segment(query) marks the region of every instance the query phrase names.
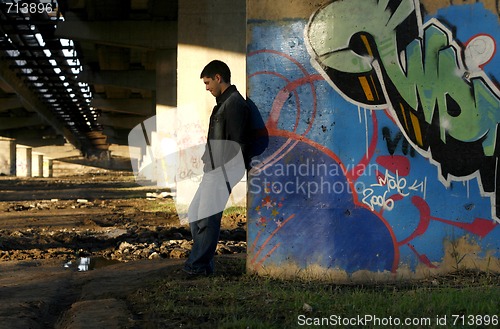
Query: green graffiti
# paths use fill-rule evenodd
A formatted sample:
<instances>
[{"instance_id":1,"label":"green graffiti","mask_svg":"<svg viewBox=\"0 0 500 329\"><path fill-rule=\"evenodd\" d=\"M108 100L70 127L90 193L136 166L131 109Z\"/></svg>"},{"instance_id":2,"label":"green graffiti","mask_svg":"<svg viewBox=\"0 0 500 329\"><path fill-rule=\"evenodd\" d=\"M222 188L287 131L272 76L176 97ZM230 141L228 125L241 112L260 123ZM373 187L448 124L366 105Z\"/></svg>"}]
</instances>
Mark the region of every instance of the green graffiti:
<instances>
[{"instance_id":1,"label":"green graffiti","mask_svg":"<svg viewBox=\"0 0 500 329\"><path fill-rule=\"evenodd\" d=\"M466 180L477 177L481 190L491 196L492 216L500 223L500 182L497 143L497 130L500 120L500 92L479 66L494 55L494 41L488 36L479 36L471 41L473 46L463 49L453 38L453 33L435 18L423 25L418 0L336 0L321 8L312 15L305 31L305 37L312 64L338 93L351 103L371 109L389 109L404 135L419 153L428 158L439 167L440 179L445 183L455 180ZM486 46L485 51L476 52L475 46Z\"/></svg>"},{"instance_id":2,"label":"green graffiti","mask_svg":"<svg viewBox=\"0 0 500 329\"><path fill-rule=\"evenodd\" d=\"M485 156L494 156L497 124L500 120L500 101L494 91L495 87L482 76L470 76L461 60L462 49L453 41L451 32L435 19L424 26L420 22L417 0L403 0L394 7L394 2L370 0L333 1L312 16L305 34L313 63L331 84L350 101L371 108L383 108L390 104L397 114L401 127L415 144L424 151L429 143L425 130L426 125L436 124L435 117L437 113L440 138L445 145L450 137L463 142L481 141ZM400 112L401 103L408 105L411 110ZM360 86L358 92L352 91L356 86ZM370 80L379 80L371 84Z\"/></svg>"},{"instance_id":3,"label":"green graffiti","mask_svg":"<svg viewBox=\"0 0 500 329\"><path fill-rule=\"evenodd\" d=\"M353 0L349 1L338 1L331 4L318 11L311 19L307 36L309 44L316 54L321 63L342 72L359 73L371 71L373 58L356 53L350 46L349 42L353 32L365 31L377 36L382 45L385 40L392 40L392 42L381 47L390 55L394 55L395 46L390 44L396 42L396 34L393 28L401 23L415 8L404 1L398 10L398 15L393 15L383 8L387 5L388 0L380 1L379 5L376 1Z\"/></svg>"},{"instance_id":4,"label":"green graffiti","mask_svg":"<svg viewBox=\"0 0 500 329\"><path fill-rule=\"evenodd\" d=\"M448 110L439 112L439 122L441 129L441 138L444 143L447 135L464 142L470 142L484 139L483 144L485 155L492 156L494 152L496 136L495 132L497 123L500 121L499 100L483 81L477 78L470 81L463 76L467 74L459 64L457 49L449 45L447 34L435 24L429 24L424 31L423 49L425 49L425 55L422 54L420 42L415 41L406 48L406 75L397 69L388 70L388 74L396 86L413 85L417 88L398 88L398 92L415 110L418 106L417 99L420 103L426 122L430 124L436 108ZM384 67L393 66L383 58Z\"/></svg>"}]
</instances>

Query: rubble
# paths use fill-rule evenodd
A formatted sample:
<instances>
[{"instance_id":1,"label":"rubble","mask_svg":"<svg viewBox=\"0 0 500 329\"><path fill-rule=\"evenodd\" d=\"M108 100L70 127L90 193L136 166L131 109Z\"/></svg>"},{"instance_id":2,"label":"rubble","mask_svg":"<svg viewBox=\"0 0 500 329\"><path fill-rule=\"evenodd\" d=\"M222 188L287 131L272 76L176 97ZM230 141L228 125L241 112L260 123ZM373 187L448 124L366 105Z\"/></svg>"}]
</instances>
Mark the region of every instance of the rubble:
<instances>
[{"instance_id":1,"label":"rubble","mask_svg":"<svg viewBox=\"0 0 500 329\"><path fill-rule=\"evenodd\" d=\"M175 210L175 205L169 193L160 190L148 194L145 187L138 186L127 177L102 177L102 185L98 185L92 180L74 178L47 180L15 180L8 178L0 182L4 189L16 186L21 191L9 193L9 197L19 199L10 201L0 201L0 262L19 260L57 259L63 264L80 257L82 252L92 259L104 259L124 262L145 259L174 258L184 258L188 256L192 246L189 225L181 224ZM217 247L217 254L246 253L246 214L232 213L223 217L219 243ZM28 200L25 195L44 197L47 199ZM49 190L59 192L49 195L45 192Z\"/></svg>"},{"instance_id":2,"label":"rubble","mask_svg":"<svg viewBox=\"0 0 500 329\"><path fill-rule=\"evenodd\" d=\"M113 260L126 261L144 259L169 258L184 258L188 256L192 245L192 239L173 239L163 240L153 233L147 239L131 232L124 234L117 238L111 238L104 234L99 235L89 232L61 231L63 232L44 231L32 229L24 231L11 231L1 230L0 233L3 237L0 253L0 261L56 258L66 260L75 256L82 247L94 256L102 256ZM221 240L217 247L216 254L233 254L246 252L246 241ZM25 246L38 244L58 246L45 249L29 248ZM227 236L237 236L232 232L227 232ZM110 245L103 249L96 246L103 246ZM114 245L109 244L114 241Z\"/></svg>"}]
</instances>

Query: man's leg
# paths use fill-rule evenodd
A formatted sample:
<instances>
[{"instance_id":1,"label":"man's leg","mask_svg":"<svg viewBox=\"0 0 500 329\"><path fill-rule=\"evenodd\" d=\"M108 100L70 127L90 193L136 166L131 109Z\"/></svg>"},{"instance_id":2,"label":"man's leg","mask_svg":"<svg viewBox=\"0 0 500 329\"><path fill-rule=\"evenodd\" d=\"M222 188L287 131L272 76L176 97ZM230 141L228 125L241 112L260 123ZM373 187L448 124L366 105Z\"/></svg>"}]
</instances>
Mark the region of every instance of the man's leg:
<instances>
[{"instance_id":1,"label":"man's leg","mask_svg":"<svg viewBox=\"0 0 500 329\"><path fill-rule=\"evenodd\" d=\"M212 274L214 271L214 257L219 238L222 212L216 214L195 222L190 223L190 226L193 239L193 246L190 254L185 264L184 269L195 274Z\"/></svg>"}]
</instances>

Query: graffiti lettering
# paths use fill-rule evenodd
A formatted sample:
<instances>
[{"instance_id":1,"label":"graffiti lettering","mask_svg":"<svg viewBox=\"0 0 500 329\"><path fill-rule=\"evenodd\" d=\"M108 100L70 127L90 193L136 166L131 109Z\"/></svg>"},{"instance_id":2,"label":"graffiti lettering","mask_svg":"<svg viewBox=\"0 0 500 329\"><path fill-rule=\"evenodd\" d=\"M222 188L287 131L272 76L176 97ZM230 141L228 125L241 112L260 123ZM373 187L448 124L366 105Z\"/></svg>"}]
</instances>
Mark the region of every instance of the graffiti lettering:
<instances>
[{"instance_id":1,"label":"graffiti lettering","mask_svg":"<svg viewBox=\"0 0 500 329\"><path fill-rule=\"evenodd\" d=\"M390 198L387 197L388 191L385 191L383 195L381 196L374 195L374 190L370 188L368 188L363 191L363 197L362 202L370 207L371 210L374 211L375 207L379 206L386 210L391 211L394 207L394 200Z\"/></svg>"},{"instance_id":2,"label":"graffiti lettering","mask_svg":"<svg viewBox=\"0 0 500 329\"><path fill-rule=\"evenodd\" d=\"M417 180L414 181L412 185L407 188L412 191L419 192L423 193L425 196L427 181L426 179L423 181L418 182Z\"/></svg>"},{"instance_id":3,"label":"graffiti lettering","mask_svg":"<svg viewBox=\"0 0 500 329\"><path fill-rule=\"evenodd\" d=\"M179 172L179 176L180 180L184 180L193 178L194 177L199 176L192 171L194 170L189 169L187 170L182 170Z\"/></svg>"},{"instance_id":4,"label":"graffiti lettering","mask_svg":"<svg viewBox=\"0 0 500 329\"><path fill-rule=\"evenodd\" d=\"M411 147L409 142L405 139L403 137L403 133L401 132L397 132L394 138L392 138L390 129L388 127L384 127L382 130L382 134L385 141L386 141L387 147L389 154L393 155L395 152L400 141L401 141L402 147L402 153L407 156L410 152L410 156L414 157L415 155L415 150Z\"/></svg>"},{"instance_id":5,"label":"graffiti lettering","mask_svg":"<svg viewBox=\"0 0 500 329\"><path fill-rule=\"evenodd\" d=\"M373 109L388 109L406 138L417 151L438 166L441 181L448 186L452 179L463 181L478 178L482 192L491 196L492 214L500 222L500 184L498 180L497 128L500 122L500 91L480 67L493 56L495 44L489 36L483 35L472 40L472 44L465 49L454 40L452 31L435 18L423 25L418 0L387 1L371 0L353 0L349 1L333 1L313 14L306 29L306 40L312 63L330 85L349 101L357 105ZM384 131L389 153L393 154L400 137L390 138L390 131ZM487 51L473 51L477 40L488 46Z\"/></svg>"},{"instance_id":6,"label":"graffiti lettering","mask_svg":"<svg viewBox=\"0 0 500 329\"><path fill-rule=\"evenodd\" d=\"M370 188L363 190L363 195L362 202L368 206L373 211L376 206L380 206L385 210L389 211L393 209L395 200L409 196L411 192L419 192L425 195L426 191L426 180L422 181L414 180L412 184L408 184L408 180L404 177L400 177L397 172L393 175L386 169L384 176L380 172L377 176L377 183L370 184ZM380 188L383 188L383 193L376 195L376 190L380 190Z\"/></svg>"},{"instance_id":7,"label":"graffiti lettering","mask_svg":"<svg viewBox=\"0 0 500 329\"><path fill-rule=\"evenodd\" d=\"M378 183L370 185L373 187L379 187L386 186L388 192L392 191L396 191L399 194L403 196L407 196L410 194L408 193L404 193L403 191L406 186L407 182L405 178L401 178L397 173L395 177L390 174L389 173L387 169L384 177L380 176L378 178Z\"/></svg>"}]
</instances>

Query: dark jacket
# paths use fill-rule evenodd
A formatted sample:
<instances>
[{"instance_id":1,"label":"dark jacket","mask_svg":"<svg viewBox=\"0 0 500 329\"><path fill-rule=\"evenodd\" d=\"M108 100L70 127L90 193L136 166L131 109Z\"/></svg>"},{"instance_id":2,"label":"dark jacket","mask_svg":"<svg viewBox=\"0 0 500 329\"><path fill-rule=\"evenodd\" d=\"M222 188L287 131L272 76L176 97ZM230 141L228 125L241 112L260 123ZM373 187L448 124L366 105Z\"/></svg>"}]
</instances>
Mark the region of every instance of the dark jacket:
<instances>
[{"instance_id":1,"label":"dark jacket","mask_svg":"<svg viewBox=\"0 0 500 329\"><path fill-rule=\"evenodd\" d=\"M246 165L248 164L247 154L247 150L249 146L249 118L250 110L246 101L233 84L225 90L223 94L216 98L217 105L214 108L211 114L207 139L208 144L202 159L205 164L205 171L217 168L222 164L227 162L235 156L241 147ZM211 147L212 155L212 160L210 157L210 151L209 147Z\"/></svg>"}]
</instances>

